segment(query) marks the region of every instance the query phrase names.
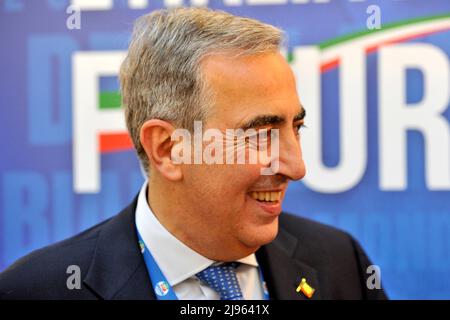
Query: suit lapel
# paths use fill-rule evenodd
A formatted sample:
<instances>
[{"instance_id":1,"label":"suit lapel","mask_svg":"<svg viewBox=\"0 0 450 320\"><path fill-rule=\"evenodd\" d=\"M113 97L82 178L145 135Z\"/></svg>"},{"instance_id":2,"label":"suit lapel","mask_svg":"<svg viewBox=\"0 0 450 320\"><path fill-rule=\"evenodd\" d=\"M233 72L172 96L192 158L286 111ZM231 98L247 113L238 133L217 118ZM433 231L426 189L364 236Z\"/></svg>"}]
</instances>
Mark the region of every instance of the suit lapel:
<instances>
[{"instance_id":1,"label":"suit lapel","mask_svg":"<svg viewBox=\"0 0 450 320\"><path fill-rule=\"evenodd\" d=\"M302 278L305 278L310 286L315 289L312 300L320 299L320 292L317 271L305 263L294 257L296 246L297 248L297 239L282 229L280 229L278 236L273 242L260 248L256 253L257 258L262 270L263 275L268 287L271 299L282 300L309 300L302 292L295 292Z\"/></svg>"},{"instance_id":2,"label":"suit lapel","mask_svg":"<svg viewBox=\"0 0 450 320\"><path fill-rule=\"evenodd\" d=\"M130 206L123 210L121 213L105 223L101 228L98 236L96 248L88 271L84 281L85 285L97 294L101 299L126 299L149 300L155 299L154 295L146 267L138 246L138 241L135 230L135 212L137 201L137 196Z\"/></svg>"}]
</instances>

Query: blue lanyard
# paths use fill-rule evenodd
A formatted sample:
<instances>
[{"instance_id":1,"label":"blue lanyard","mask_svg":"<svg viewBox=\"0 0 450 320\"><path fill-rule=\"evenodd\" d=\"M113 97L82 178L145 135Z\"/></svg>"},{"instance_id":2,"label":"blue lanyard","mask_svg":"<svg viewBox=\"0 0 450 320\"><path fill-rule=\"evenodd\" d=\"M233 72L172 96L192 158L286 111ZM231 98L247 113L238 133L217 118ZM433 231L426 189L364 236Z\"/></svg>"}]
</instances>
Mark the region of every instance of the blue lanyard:
<instances>
[{"instance_id":1,"label":"blue lanyard","mask_svg":"<svg viewBox=\"0 0 450 320\"><path fill-rule=\"evenodd\" d=\"M177 296L161 270L154 259L149 250L146 246L138 230L137 229L137 233L139 241L139 246L145 262L149 275L151 284L153 285L153 289L156 296L158 300L178 300ZM262 284L263 290L263 296L264 300L269 300L269 295L266 283L264 279L260 268L258 267L260 278Z\"/></svg>"}]
</instances>

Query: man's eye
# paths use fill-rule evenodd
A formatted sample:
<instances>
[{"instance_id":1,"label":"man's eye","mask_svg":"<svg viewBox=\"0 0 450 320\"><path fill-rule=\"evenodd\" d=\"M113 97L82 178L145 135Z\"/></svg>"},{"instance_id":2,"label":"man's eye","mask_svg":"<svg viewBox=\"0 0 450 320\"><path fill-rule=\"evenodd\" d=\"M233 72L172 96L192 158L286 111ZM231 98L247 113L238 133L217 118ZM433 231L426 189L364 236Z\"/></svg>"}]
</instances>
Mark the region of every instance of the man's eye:
<instances>
[{"instance_id":1,"label":"man's eye","mask_svg":"<svg viewBox=\"0 0 450 320\"><path fill-rule=\"evenodd\" d=\"M257 149L258 150L262 150L267 148L270 143L271 137L271 129L261 129L255 134L250 136L246 136L245 139L246 145L247 145L251 148Z\"/></svg>"},{"instance_id":2,"label":"man's eye","mask_svg":"<svg viewBox=\"0 0 450 320\"><path fill-rule=\"evenodd\" d=\"M302 128L307 127L302 123L297 125L296 124L295 129L296 133L299 134L299 132L301 129Z\"/></svg>"}]
</instances>

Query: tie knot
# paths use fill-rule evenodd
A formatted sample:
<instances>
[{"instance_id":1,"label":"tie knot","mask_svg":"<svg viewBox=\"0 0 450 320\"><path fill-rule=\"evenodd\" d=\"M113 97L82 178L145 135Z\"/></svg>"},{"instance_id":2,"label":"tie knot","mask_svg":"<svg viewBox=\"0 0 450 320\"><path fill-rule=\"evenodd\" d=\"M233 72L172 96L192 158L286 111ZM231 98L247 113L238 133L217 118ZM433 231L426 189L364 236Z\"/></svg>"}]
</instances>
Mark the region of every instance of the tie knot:
<instances>
[{"instance_id":1,"label":"tie knot","mask_svg":"<svg viewBox=\"0 0 450 320\"><path fill-rule=\"evenodd\" d=\"M221 300L243 300L243 295L237 279L236 272L236 267L240 264L236 262L232 262L215 266L211 266L196 274L199 279L209 285L214 290L219 293Z\"/></svg>"}]
</instances>

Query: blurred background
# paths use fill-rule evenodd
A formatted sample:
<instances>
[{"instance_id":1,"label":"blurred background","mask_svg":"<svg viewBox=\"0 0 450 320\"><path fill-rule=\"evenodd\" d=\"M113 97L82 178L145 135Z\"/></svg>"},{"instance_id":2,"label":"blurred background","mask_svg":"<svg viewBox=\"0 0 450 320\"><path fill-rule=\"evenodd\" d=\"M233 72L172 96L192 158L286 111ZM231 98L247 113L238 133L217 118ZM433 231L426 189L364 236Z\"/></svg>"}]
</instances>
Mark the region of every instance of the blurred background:
<instances>
[{"instance_id":1,"label":"blurred background","mask_svg":"<svg viewBox=\"0 0 450 320\"><path fill-rule=\"evenodd\" d=\"M138 191L143 179L137 159L125 130L116 75L126 49L134 19L157 8L180 6L206 6L258 19L284 29L289 37L284 52L296 75L300 97L307 111L306 128L301 135L308 174L303 181L290 184L283 209L346 230L360 242L374 263L380 267L382 283L391 299L450 299L450 110L450 0L372 0L153 0L0 0L0 271L29 252L77 233L115 214L128 204Z\"/></svg>"}]
</instances>

